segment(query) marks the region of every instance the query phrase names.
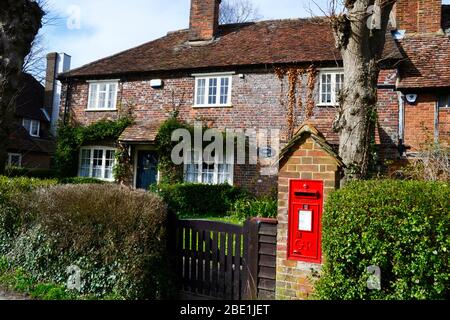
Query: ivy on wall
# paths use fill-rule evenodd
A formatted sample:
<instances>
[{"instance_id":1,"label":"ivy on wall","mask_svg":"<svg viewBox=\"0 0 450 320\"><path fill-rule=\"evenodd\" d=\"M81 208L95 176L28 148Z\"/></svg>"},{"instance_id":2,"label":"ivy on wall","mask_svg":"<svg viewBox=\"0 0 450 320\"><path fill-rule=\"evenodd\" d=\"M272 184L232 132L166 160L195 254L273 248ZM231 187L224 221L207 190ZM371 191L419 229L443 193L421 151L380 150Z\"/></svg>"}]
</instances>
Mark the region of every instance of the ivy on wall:
<instances>
[{"instance_id":1,"label":"ivy on wall","mask_svg":"<svg viewBox=\"0 0 450 320\"><path fill-rule=\"evenodd\" d=\"M78 154L81 147L86 144L109 140L113 141L117 141L122 132L132 123L132 118L129 116L124 116L116 120L101 120L88 126L83 126L74 124L70 124L59 127L57 135L57 143L55 157L55 163L57 172L60 177L71 177L77 175L78 163Z\"/></svg>"},{"instance_id":2,"label":"ivy on wall","mask_svg":"<svg viewBox=\"0 0 450 320\"><path fill-rule=\"evenodd\" d=\"M282 107L286 106L284 89L284 81L287 76L288 83L287 116L288 139L292 138L297 125L296 116L296 106L300 113L304 115L304 122L313 116L313 112L315 105L314 92L318 71L314 65L312 65L306 68L294 67L276 67L274 70L275 74L281 83L280 99L280 103ZM307 74L306 81L307 94L306 97L306 107L303 103L303 84L305 77Z\"/></svg>"}]
</instances>

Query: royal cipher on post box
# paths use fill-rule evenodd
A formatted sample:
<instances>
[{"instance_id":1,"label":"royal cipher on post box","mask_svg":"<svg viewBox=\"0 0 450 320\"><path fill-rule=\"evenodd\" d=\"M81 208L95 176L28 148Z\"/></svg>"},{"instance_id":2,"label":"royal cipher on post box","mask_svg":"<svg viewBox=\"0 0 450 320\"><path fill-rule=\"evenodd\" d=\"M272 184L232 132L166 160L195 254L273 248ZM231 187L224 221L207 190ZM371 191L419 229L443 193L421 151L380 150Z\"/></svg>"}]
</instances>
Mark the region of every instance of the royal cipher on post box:
<instances>
[{"instance_id":1,"label":"royal cipher on post box","mask_svg":"<svg viewBox=\"0 0 450 320\"><path fill-rule=\"evenodd\" d=\"M324 189L322 181L300 180L292 180L290 183L289 195L288 250L288 259L316 263L321 263L322 259L321 246L321 239L323 200Z\"/></svg>"}]
</instances>

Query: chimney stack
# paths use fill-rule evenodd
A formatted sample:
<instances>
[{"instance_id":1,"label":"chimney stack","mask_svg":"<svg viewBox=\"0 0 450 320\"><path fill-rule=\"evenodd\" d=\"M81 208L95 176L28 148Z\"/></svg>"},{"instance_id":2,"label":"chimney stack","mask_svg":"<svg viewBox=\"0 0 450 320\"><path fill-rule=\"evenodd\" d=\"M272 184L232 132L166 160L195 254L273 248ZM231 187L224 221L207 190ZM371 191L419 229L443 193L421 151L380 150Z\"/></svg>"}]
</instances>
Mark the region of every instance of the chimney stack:
<instances>
[{"instance_id":1,"label":"chimney stack","mask_svg":"<svg viewBox=\"0 0 450 320\"><path fill-rule=\"evenodd\" d=\"M213 40L217 33L218 28L219 24L219 16L220 6L221 0L191 0L190 25L190 31L189 40L193 42L198 41L209 41Z\"/></svg>"},{"instance_id":2,"label":"chimney stack","mask_svg":"<svg viewBox=\"0 0 450 320\"><path fill-rule=\"evenodd\" d=\"M442 31L442 0L397 0L395 11L397 30L405 30L407 34L415 33L416 34L436 33Z\"/></svg>"},{"instance_id":3,"label":"chimney stack","mask_svg":"<svg viewBox=\"0 0 450 320\"><path fill-rule=\"evenodd\" d=\"M54 52L47 55L47 63L45 85L45 92L44 109L49 117L51 124L51 131L54 136L56 133L57 125L59 118L59 112L61 96L61 90L62 86L60 82L56 79L59 73L65 72L69 70L71 62L71 57L64 53L56 53Z\"/></svg>"}]
</instances>

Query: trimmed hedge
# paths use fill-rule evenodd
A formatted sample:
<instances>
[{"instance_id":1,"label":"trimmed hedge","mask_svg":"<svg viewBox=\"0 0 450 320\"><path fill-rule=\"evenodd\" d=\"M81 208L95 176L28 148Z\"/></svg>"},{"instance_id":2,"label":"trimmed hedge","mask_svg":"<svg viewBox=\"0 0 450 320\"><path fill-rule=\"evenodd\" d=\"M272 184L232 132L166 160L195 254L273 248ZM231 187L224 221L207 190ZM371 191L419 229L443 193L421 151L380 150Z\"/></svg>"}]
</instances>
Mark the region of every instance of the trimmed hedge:
<instances>
[{"instance_id":1,"label":"trimmed hedge","mask_svg":"<svg viewBox=\"0 0 450 320\"><path fill-rule=\"evenodd\" d=\"M352 182L343 189L333 193L326 204L323 221L323 244L325 263L321 277L316 284L316 292L320 299L450 299L450 275L449 262L450 240L450 189L449 184L413 181L387 181ZM369 275L367 268L371 266L378 266L381 270L381 290L368 290Z\"/></svg>"},{"instance_id":2,"label":"trimmed hedge","mask_svg":"<svg viewBox=\"0 0 450 320\"><path fill-rule=\"evenodd\" d=\"M166 202L170 210L175 213L182 215L190 215L195 216L199 215L220 216L226 215L231 209L233 204L239 199L244 197L248 194L238 188L226 184L220 185L212 185L185 183L179 184L162 184L150 187L151 190L159 194Z\"/></svg>"},{"instance_id":3,"label":"trimmed hedge","mask_svg":"<svg viewBox=\"0 0 450 320\"><path fill-rule=\"evenodd\" d=\"M124 299L154 299L165 298L171 294L172 287L169 272L166 248L166 234L167 208L161 199L152 193L139 192L112 184L92 185L58 185L23 193L9 199L9 210L0 210L0 234L3 239L0 248L0 256L5 256L14 268L19 268L39 282L65 285L68 277L67 268L74 265L81 269L81 294L94 296L100 298L111 296Z\"/></svg>"}]
</instances>

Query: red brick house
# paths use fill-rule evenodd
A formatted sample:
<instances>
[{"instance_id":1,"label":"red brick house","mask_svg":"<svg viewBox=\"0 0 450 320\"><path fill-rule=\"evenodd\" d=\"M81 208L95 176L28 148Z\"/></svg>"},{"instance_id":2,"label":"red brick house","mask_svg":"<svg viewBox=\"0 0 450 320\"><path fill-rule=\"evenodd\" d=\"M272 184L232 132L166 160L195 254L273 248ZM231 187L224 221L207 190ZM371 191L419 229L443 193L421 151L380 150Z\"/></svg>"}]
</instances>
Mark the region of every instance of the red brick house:
<instances>
[{"instance_id":1,"label":"red brick house","mask_svg":"<svg viewBox=\"0 0 450 320\"><path fill-rule=\"evenodd\" d=\"M300 75L299 86L293 90L297 101L293 113L293 121L298 128L306 119L322 132L330 144L338 145L338 137L331 129L336 110L337 92L343 80L341 54L335 49L333 35L328 24L319 19L277 20L219 26L218 20L220 0L192 0L189 29L169 33L164 37L62 74L58 77L63 83L61 118L86 126L101 119L117 119L124 107L131 108L135 123L124 131L119 141L128 147L134 168L133 183L135 187L146 187L157 180L157 155L154 150L154 141L160 125L176 107L181 119L191 122L201 120L218 129L232 128L279 129L286 141L288 116L287 112L289 80L285 77L280 81L276 68L313 68L318 71L313 83L313 93L308 94L308 74ZM449 6L443 6L440 0L400 0L396 9L396 33L388 34L379 83L379 98L377 136L380 164L384 159L399 160L407 158L407 153L420 150L430 135L435 141L448 142L450 126L450 92L449 35L443 30L450 27ZM258 165L204 165L186 167L186 179L190 181L216 183L227 181L256 192L267 192L276 186L276 177L261 176ZM116 141L103 142L81 148L79 158L79 175L113 180L112 171ZM305 107L312 96L313 102L312 117L307 117Z\"/></svg>"}]
</instances>

